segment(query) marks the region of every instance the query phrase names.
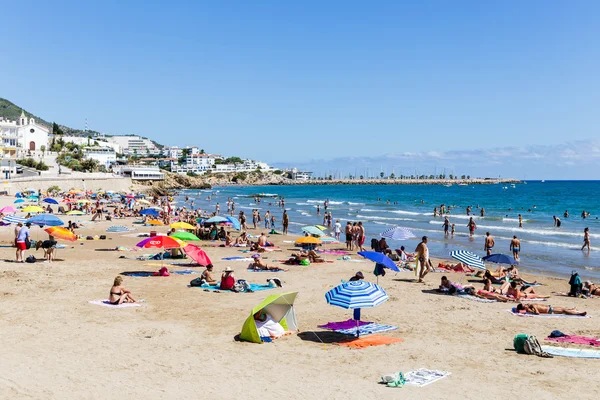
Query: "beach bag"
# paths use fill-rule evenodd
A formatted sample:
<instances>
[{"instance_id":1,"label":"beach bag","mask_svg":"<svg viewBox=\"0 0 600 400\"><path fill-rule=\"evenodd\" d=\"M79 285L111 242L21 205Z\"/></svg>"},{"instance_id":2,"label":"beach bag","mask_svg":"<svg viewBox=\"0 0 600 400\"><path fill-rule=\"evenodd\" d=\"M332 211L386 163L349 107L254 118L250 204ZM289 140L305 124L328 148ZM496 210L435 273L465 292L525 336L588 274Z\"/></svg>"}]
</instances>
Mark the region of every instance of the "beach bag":
<instances>
[{"instance_id":1,"label":"beach bag","mask_svg":"<svg viewBox=\"0 0 600 400\"><path fill-rule=\"evenodd\" d=\"M29 255L25 260L25 262L30 263L35 263L36 261L36 260L35 256L31 255Z\"/></svg>"},{"instance_id":2,"label":"beach bag","mask_svg":"<svg viewBox=\"0 0 600 400\"><path fill-rule=\"evenodd\" d=\"M190 286L194 287L198 287L202 285L204 282L203 278L199 277L200 278L196 278L190 281Z\"/></svg>"},{"instance_id":3,"label":"beach bag","mask_svg":"<svg viewBox=\"0 0 600 400\"><path fill-rule=\"evenodd\" d=\"M513 341L513 345L515 349L518 353L524 353L524 344L528 337L528 335L526 334L519 334L515 336Z\"/></svg>"},{"instance_id":4,"label":"beach bag","mask_svg":"<svg viewBox=\"0 0 600 400\"><path fill-rule=\"evenodd\" d=\"M578 297L581 294L582 290L582 283L580 278L577 272L573 271L569 281L570 289L568 296Z\"/></svg>"},{"instance_id":5,"label":"beach bag","mask_svg":"<svg viewBox=\"0 0 600 400\"><path fill-rule=\"evenodd\" d=\"M237 293L245 291L244 290L244 285L240 283L239 284L239 280L238 282L234 284L235 285L231 288L231 292L232 291Z\"/></svg>"},{"instance_id":6,"label":"beach bag","mask_svg":"<svg viewBox=\"0 0 600 400\"><path fill-rule=\"evenodd\" d=\"M32 241L29 240L29 238L27 238L25 239L26 249L30 249L32 246ZM33 244L35 247L35 242Z\"/></svg>"},{"instance_id":7,"label":"beach bag","mask_svg":"<svg viewBox=\"0 0 600 400\"><path fill-rule=\"evenodd\" d=\"M524 353L534 355L545 358L553 358L553 356L543 351L539 342L535 336L529 336L524 343Z\"/></svg>"},{"instance_id":8,"label":"beach bag","mask_svg":"<svg viewBox=\"0 0 600 400\"><path fill-rule=\"evenodd\" d=\"M237 284L241 286L243 292L253 292L253 291L249 282L245 280L241 279L237 281Z\"/></svg>"},{"instance_id":9,"label":"beach bag","mask_svg":"<svg viewBox=\"0 0 600 400\"><path fill-rule=\"evenodd\" d=\"M399 258L398 254L392 253L393 254L389 255L389 258L396 262L399 261L400 261L400 256Z\"/></svg>"},{"instance_id":10,"label":"beach bag","mask_svg":"<svg viewBox=\"0 0 600 400\"><path fill-rule=\"evenodd\" d=\"M276 278L273 278L267 279L267 283L268 283L270 287L277 287L281 288L282 287L282 283L280 279L275 277Z\"/></svg>"},{"instance_id":11,"label":"beach bag","mask_svg":"<svg viewBox=\"0 0 600 400\"><path fill-rule=\"evenodd\" d=\"M100 235L99 238L101 240L105 240L107 238L106 235Z\"/></svg>"}]
</instances>

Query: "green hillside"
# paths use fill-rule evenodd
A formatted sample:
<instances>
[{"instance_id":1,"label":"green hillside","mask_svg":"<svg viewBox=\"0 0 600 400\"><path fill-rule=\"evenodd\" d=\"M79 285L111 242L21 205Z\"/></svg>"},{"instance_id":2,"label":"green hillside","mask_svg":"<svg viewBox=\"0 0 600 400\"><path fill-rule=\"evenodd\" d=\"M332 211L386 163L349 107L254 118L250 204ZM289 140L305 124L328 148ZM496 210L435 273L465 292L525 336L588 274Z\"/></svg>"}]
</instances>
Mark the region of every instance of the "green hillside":
<instances>
[{"instance_id":1,"label":"green hillside","mask_svg":"<svg viewBox=\"0 0 600 400\"><path fill-rule=\"evenodd\" d=\"M22 112L22 108L5 99L0 98L0 117L14 121L18 120ZM32 117L36 119L36 122L38 122L51 128L52 124L35 115L31 113L24 109L25 114L28 118Z\"/></svg>"}]
</instances>

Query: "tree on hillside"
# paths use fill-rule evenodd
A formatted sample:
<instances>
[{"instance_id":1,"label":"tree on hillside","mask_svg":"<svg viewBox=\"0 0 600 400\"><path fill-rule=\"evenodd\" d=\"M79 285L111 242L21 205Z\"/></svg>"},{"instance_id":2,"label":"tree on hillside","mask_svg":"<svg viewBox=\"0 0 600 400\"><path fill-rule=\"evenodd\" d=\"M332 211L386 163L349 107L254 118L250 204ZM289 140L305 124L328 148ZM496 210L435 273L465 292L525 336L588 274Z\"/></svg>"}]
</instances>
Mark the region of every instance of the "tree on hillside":
<instances>
[{"instance_id":1,"label":"tree on hillside","mask_svg":"<svg viewBox=\"0 0 600 400\"><path fill-rule=\"evenodd\" d=\"M396 178L394 173L391 173L389 177L391 179L395 179Z\"/></svg>"},{"instance_id":2,"label":"tree on hillside","mask_svg":"<svg viewBox=\"0 0 600 400\"><path fill-rule=\"evenodd\" d=\"M380 172L380 177L383 178L384 176L384 172Z\"/></svg>"},{"instance_id":3,"label":"tree on hillside","mask_svg":"<svg viewBox=\"0 0 600 400\"><path fill-rule=\"evenodd\" d=\"M64 133L60 127L59 126L59 125L54 122L53 121L52 133L55 135L64 135Z\"/></svg>"},{"instance_id":4,"label":"tree on hillside","mask_svg":"<svg viewBox=\"0 0 600 400\"><path fill-rule=\"evenodd\" d=\"M182 153L180 157L178 159L178 164L183 165L181 164L185 164L186 160L187 157L189 153L189 149L188 148L184 148L183 150L182 148Z\"/></svg>"}]
</instances>

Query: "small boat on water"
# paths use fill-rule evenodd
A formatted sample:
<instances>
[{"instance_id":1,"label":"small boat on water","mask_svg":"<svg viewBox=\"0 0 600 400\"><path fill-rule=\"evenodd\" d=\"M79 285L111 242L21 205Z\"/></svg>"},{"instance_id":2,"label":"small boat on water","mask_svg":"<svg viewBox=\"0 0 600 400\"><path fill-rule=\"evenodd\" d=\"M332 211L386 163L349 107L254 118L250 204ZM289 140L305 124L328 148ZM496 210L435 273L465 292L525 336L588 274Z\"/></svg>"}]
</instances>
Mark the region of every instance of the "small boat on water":
<instances>
[{"instance_id":1,"label":"small boat on water","mask_svg":"<svg viewBox=\"0 0 600 400\"><path fill-rule=\"evenodd\" d=\"M444 184L445 187L451 187L454 185L450 184Z\"/></svg>"},{"instance_id":2,"label":"small boat on water","mask_svg":"<svg viewBox=\"0 0 600 400\"><path fill-rule=\"evenodd\" d=\"M458 186L467 186L469 185L465 183L462 183L458 184Z\"/></svg>"}]
</instances>

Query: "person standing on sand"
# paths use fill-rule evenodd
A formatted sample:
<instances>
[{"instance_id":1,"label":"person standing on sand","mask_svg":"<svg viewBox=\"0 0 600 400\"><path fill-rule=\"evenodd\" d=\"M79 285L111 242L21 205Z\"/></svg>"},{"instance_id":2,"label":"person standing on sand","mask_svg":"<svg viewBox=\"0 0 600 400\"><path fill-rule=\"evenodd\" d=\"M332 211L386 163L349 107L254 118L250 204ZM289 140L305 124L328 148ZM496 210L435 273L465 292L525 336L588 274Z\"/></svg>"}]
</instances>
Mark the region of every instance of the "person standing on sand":
<instances>
[{"instance_id":1,"label":"person standing on sand","mask_svg":"<svg viewBox=\"0 0 600 400\"><path fill-rule=\"evenodd\" d=\"M468 223L467 227L469 228L470 236L473 236L474 232L476 228L476 225L474 221L473 217L471 217Z\"/></svg>"},{"instance_id":2,"label":"person standing on sand","mask_svg":"<svg viewBox=\"0 0 600 400\"><path fill-rule=\"evenodd\" d=\"M366 237L366 232L362 222L358 222L358 236L357 243L360 250L361 251L365 251L364 247L363 247Z\"/></svg>"},{"instance_id":3,"label":"person standing on sand","mask_svg":"<svg viewBox=\"0 0 600 400\"><path fill-rule=\"evenodd\" d=\"M345 226L346 245L346 249L351 251L353 250L352 241L353 237L352 226L350 221L348 221L346 227Z\"/></svg>"},{"instance_id":4,"label":"person standing on sand","mask_svg":"<svg viewBox=\"0 0 600 400\"><path fill-rule=\"evenodd\" d=\"M450 224L448 217L446 216L444 220L443 226L444 230L444 235L447 236L448 236Z\"/></svg>"},{"instance_id":5,"label":"person standing on sand","mask_svg":"<svg viewBox=\"0 0 600 400\"><path fill-rule=\"evenodd\" d=\"M340 240L341 232L341 224L339 219L337 219L335 224L334 227L334 231L336 240L338 241Z\"/></svg>"},{"instance_id":6,"label":"person standing on sand","mask_svg":"<svg viewBox=\"0 0 600 400\"><path fill-rule=\"evenodd\" d=\"M584 243L581 249L583 251L586 246L588 249L588 253L590 250L590 236L589 229L587 226L584 230Z\"/></svg>"},{"instance_id":7,"label":"person standing on sand","mask_svg":"<svg viewBox=\"0 0 600 400\"><path fill-rule=\"evenodd\" d=\"M24 262L24 255L23 257L24 252L27 248L27 243L29 239L30 235L30 229L31 223L27 222L19 231L16 241L17 248L16 255L16 262Z\"/></svg>"},{"instance_id":8,"label":"person standing on sand","mask_svg":"<svg viewBox=\"0 0 600 400\"><path fill-rule=\"evenodd\" d=\"M495 244L495 240L494 239L490 234L490 232L486 232L485 244L484 245L484 250L486 250L488 256L492 254L492 250Z\"/></svg>"},{"instance_id":9,"label":"person standing on sand","mask_svg":"<svg viewBox=\"0 0 600 400\"><path fill-rule=\"evenodd\" d=\"M518 240L516 234L511 241L510 246L510 250L512 251L513 257L516 261L519 261L519 253L521 249L521 244L519 238Z\"/></svg>"},{"instance_id":10,"label":"person standing on sand","mask_svg":"<svg viewBox=\"0 0 600 400\"><path fill-rule=\"evenodd\" d=\"M417 261L417 267L415 271L418 273L418 282L422 283L425 276L430 270L432 266L429 257L429 251L427 245L428 239L427 235L422 237L422 242L417 246L415 250Z\"/></svg>"},{"instance_id":11,"label":"person standing on sand","mask_svg":"<svg viewBox=\"0 0 600 400\"><path fill-rule=\"evenodd\" d=\"M287 210L284 210L282 218L283 234L288 234L289 217L287 213Z\"/></svg>"}]
</instances>

